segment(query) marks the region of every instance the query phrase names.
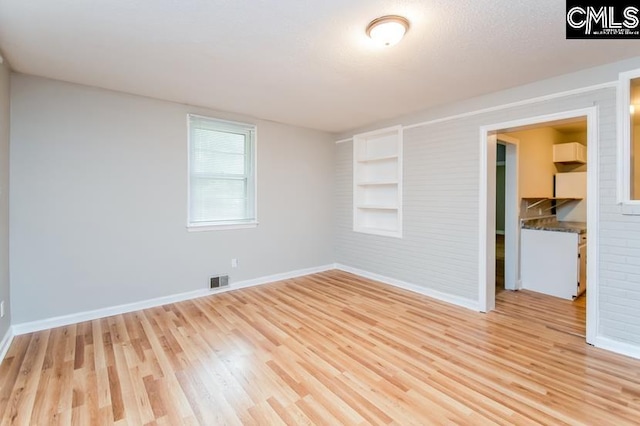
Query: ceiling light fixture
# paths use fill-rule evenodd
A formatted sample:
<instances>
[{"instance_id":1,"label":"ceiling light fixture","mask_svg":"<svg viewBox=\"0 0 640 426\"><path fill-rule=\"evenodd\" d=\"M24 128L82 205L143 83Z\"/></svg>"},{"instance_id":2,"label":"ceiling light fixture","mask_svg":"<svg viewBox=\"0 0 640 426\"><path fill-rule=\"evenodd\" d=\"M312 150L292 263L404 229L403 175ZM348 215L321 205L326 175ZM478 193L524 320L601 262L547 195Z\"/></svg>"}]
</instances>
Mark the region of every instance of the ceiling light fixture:
<instances>
[{"instance_id":1,"label":"ceiling light fixture","mask_svg":"<svg viewBox=\"0 0 640 426\"><path fill-rule=\"evenodd\" d=\"M396 15L388 15L377 18L369 23L366 30L367 35L378 44L385 46L391 46L397 44L403 37L409 28L409 21L404 17Z\"/></svg>"}]
</instances>

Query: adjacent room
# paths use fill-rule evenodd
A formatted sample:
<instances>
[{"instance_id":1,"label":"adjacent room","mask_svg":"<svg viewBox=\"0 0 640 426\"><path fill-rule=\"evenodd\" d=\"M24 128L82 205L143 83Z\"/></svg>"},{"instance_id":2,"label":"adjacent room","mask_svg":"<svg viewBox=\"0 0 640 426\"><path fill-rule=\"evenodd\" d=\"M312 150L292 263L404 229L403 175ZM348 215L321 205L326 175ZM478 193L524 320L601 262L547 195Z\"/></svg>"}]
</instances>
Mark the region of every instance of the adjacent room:
<instances>
[{"instance_id":1,"label":"adjacent room","mask_svg":"<svg viewBox=\"0 0 640 426\"><path fill-rule=\"evenodd\" d=\"M555 0L470 2L353 0L348 2L250 1L89 1L0 0L0 425L429 424L636 424L640 415L640 121L640 40L572 38L582 14Z\"/></svg>"}]
</instances>

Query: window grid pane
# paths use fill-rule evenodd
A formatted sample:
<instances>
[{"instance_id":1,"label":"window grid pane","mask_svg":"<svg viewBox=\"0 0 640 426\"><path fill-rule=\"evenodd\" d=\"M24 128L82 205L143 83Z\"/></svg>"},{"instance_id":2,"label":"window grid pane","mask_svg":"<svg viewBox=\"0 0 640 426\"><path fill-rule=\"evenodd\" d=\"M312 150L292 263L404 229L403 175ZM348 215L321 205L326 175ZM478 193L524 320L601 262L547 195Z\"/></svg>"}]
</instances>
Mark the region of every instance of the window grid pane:
<instances>
[{"instance_id":1,"label":"window grid pane","mask_svg":"<svg viewBox=\"0 0 640 426\"><path fill-rule=\"evenodd\" d=\"M245 126L239 125L237 130L231 129L232 125L201 117L190 116L190 188L189 223L194 224L225 222L243 222L254 220L254 178L252 170L253 131ZM221 128L215 129L218 124Z\"/></svg>"}]
</instances>

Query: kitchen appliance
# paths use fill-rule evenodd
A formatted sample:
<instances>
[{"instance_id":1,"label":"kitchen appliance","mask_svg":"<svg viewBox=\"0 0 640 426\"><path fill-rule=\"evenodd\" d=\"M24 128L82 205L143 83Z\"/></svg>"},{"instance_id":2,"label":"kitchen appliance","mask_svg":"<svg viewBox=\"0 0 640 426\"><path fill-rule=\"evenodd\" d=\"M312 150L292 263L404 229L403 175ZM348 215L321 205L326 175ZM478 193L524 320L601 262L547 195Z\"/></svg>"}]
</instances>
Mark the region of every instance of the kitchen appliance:
<instances>
[{"instance_id":1,"label":"kitchen appliance","mask_svg":"<svg viewBox=\"0 0 640 426\"><path fill-rule=\"evenodd\" d=\"M521 235L522 250L521 273L523 288L529 290L571 300L576 298L585 292L587 286L586 277L586 246L587 233L523 229Z\"/></svg>"}]
</instances>

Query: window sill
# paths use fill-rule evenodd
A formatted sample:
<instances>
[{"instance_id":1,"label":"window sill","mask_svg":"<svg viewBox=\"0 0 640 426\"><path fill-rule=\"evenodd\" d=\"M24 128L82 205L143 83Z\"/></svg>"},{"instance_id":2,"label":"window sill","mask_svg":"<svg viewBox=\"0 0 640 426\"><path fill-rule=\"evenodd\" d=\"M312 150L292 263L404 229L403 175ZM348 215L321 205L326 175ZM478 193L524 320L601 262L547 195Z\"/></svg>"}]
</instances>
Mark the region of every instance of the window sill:
<instances>
[{"instance_id":1,"label":"window sill","mask_svg":"<svg viewBox=\"0 0 640 426\"><path fill-rule=\"evenodd\" d=\"M640 215L640 201L634 201L626 201L621 204L621 211L623 215Z\"/></svg>"},{"instance_id":2,"label":"window sill","mask_svg":"<svg viewBox=\"0 0 640 426\"><path fill-rule=\"evenodd\" d=\"M188 232L193 232L214 231L223 230L244 229L253 228L257 227L258 223L257 220L253 222L232 223L218 224L189 225L187 227Z\"/></svg>"}]
</instances>

